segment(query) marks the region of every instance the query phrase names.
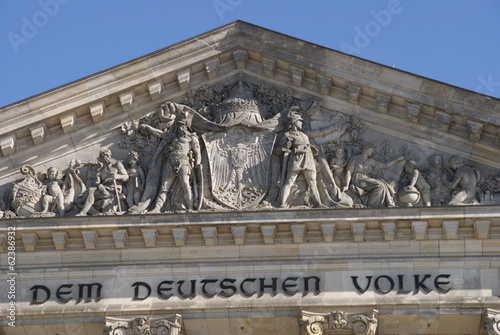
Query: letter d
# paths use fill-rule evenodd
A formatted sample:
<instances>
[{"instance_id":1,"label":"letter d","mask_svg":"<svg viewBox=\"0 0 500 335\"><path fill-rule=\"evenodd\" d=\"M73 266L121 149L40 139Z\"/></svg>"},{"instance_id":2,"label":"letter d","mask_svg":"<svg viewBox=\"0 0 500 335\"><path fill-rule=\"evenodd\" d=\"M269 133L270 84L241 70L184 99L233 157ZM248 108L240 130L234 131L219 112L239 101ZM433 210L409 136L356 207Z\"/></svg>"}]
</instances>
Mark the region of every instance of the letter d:
<instances>
[{"instance_id":1,"label":"letter d","mask_svg":"<svg viewBox=\"0 0 500 335\"><path fill-rule=\"evenodd\" d=\"M132 284L132 287L134 287L134 295L133 300L144 300L148 298L150 296L151 292L151 286L144 282L134 282L136 283ZM146 288L145 289L147 293L142 297L138 296L140 295L140 287Z\"/></svg>"},{"instance_id":2,"label":"letter d","mask_svg":"<svg viewBox=\"0 0 500 335\"><path fill-rule=\"evenodd\" d=\"M21 20L25 23L24 24L21 30L22 34L24 37L29 39L35 37L38 32L38 28L35 27L34 24L30 22L27 18L23 16Z\"/></svg>"},{"instance_id":3,"label":"letter d","mask_svg":"<svg viewBox=\"0 0 500 335\"><path fill-rule=\"evenodd\" d=\"M40 0L38 3L41 8L51 17L54 17L59 11L59 4L54 0L46 0L45 2L42 0Z\"/></svg>"},{"instance_id":4,"label":"letter d","mask_svg":"<svg viewBox=\"0 0 500 335\"><path fill-rule=\"evenodd\" d=\"M357 26L355 26L354 29L356 33L355 37L354 38L354 42L356 46L357 47L361 49L366 47L368 46L370 42L370 38Z\"/></svg>"},{"instance_id":5,"label":"letter d","mask_svg":"<svg viewBox=\"0 0 500 335\"><path fill-rule=\"evenodd\" d=\"M45 286L41 285L36 285L32 287L31 286L30 290L33 291L32 299L30 303L30 305L37 305L42 304L49 300L49 299L51 295L50 289ZM40 290L44 291L45 295L45 298L41 298L39 301L38 292Z\"/></svg>"},{"instance_id":6,"label":"letter d","mask_svg":"<svg viewBox=\"0 0 500 335\"><path fill-rule=\"evenodd\" d=\"M389 11L387 10L381 10L377 13L376 11L372 10L371 9L370 13L372 16L381 26L386 27L388 26L391 21L391 15Z\"/></svg>"}]
</instances>

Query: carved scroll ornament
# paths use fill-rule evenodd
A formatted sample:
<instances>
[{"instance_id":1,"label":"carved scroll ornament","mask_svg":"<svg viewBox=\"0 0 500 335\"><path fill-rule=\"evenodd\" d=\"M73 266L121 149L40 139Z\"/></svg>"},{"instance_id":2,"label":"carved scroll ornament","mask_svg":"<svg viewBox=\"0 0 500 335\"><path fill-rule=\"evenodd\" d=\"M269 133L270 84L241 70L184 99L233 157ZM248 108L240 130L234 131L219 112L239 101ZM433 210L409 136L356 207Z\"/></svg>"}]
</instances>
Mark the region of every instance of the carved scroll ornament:
<instances>
[{"instance_id":1,"label":"carved scroll ornament","mask_svg":"<svg viewBox=\"0 0 500 335\"><path fill-rule=\"evenodd\" d=\"M500 310L486 309L483 311L482 320L482 324L481 335L500 335Z\"/></svg>"},{"instance_id":2,"label":"carved scroll ornament","mask_svg":"<svg viewBox=\"0 0 500 335\"><path fill-rule=\"evenodd\" d=\"M181 324L182 320L181 315L177 314L163 317L159 316L142 316L132 319L110 317L106 317L104 329L104 335L139 335L143 334L164 335L177 335L181 334L182 330Z\"/></svg>"},{"instance_id":3,"label":"carved scroll ornament","mask_svg":"<svg viewBox=\"0 0 500 335\"><path fill-rule=\"evenodd\" d=\"M318 313L302 311L300 315L300 326L302 335L344 334L367 335L375 335L378 324L378 311L374 309L369 315L361 314L356 314L339 311L335 311L330 313Z\"/></svg>"}]
</instances>

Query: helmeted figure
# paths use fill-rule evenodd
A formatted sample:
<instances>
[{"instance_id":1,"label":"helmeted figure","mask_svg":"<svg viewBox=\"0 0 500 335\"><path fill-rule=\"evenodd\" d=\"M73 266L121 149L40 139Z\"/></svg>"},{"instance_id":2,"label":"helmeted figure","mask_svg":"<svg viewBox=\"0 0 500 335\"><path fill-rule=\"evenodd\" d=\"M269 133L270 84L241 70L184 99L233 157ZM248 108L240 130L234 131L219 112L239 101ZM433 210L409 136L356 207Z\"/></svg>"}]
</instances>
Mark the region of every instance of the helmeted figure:
<instances>
[{"instance_id":1,"label":"helmeted figure","mask_svg":"<svg viewBox=\"0 0 500 335\"><path fill-rule=\"evenodd\" d=\"M169 130L163 131L159 130L148 125L143 125L143 128L148 130L153 135L168 141L163 153L163 162L161 170L161 182L160 189L155 202L154 207L150 212L156 213L162 211L166 201L169 191L177 193L174 197L177 207L181 207L188 211L192 211L194 205L193 192L191 184L194 169L201 167L201 155L199 141L195 133L189 131L186 118L182 118L176 122L174 133ZM172 190L172 186L177 182L178 188ZM177 192L183 193L180 196ZM196 200L201 202L201 199Z\"/></svg>"},{"instance_id":2,"label":"helmeted figure","mask_svg":"<svg viewBox=\"0 0 500 335\"><path fill-rule=\"evenodd\" d=\"M278 207L286 207L288 198L292 188L299 174L303 173L307 183L310 196L314 207L323 207L317 187L316 174L316 167L314 155L319 151L313 146L312 146L307 135L302 132L303 119L300 115L300 107L292 107L289 112L288 116L290 129L284 133L282 140L277 149L283 154L282 165L282 176L281 180L282 184L279 196Z\"/></svg>"}]
</instances>

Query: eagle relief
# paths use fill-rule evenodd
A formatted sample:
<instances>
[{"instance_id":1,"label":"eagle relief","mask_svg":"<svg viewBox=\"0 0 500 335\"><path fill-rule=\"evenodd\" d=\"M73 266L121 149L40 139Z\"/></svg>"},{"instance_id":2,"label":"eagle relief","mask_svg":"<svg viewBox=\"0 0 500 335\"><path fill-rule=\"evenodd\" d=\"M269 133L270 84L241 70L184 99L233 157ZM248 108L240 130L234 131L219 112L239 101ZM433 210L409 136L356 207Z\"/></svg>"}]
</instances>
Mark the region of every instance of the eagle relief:
<instances>
[{"instance_id":1,"label":"eagle relief","mask_svg":"<svg viewBox=\"0 0 500 335\"><path fill-rule=\"evenodd\" d=\"M318 101L301 98L290 89L281 89L240 80L232 84L209 87L205 85L194 91L188 91L183 104L168 101L141 118L126 122L121 127L123 135L119 142L102 148L96 155L96 162L72 161L67 167L57 166L37 172L30 165L21 168L24 179L14 182L0 202L0 217L102 215L131 214L213 210L249 210L297 207L338 208L366 208L459 205L500 204L499 172L488 175L458 156L446 157L441 153L423 154L423 150L403 144L398 149L386 140L362 139L368 127L356 116L323 109Z\"/></svg>"},{"instance_id":2,"label":"eagle relief","mask_svg":"<svg viewBox=\"0 0 500 335\"><path fill-rule=\"evenodd\" d=\"M245 209L254 207L266 196L269 186L270 160L276 134L265 130L255 131L239 126L233 126L226 132L213 132L202 135L204 141L209 164L209 173L211 181L211 194L220 203L230 208L237 209Z\"/></svg>"}]
</instances>

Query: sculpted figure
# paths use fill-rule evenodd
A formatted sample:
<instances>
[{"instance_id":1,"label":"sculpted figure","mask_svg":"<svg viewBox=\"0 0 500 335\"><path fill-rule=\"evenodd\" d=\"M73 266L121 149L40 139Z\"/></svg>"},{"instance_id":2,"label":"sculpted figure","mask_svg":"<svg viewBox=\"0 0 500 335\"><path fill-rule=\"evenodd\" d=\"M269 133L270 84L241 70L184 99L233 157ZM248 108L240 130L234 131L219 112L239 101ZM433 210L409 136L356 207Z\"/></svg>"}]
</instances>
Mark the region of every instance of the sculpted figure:
<instances>
[{"instance_id":1,"label":"sculpted figure","mask_svg":"<svg viewBox=\"0 0 500 335\"><path fill-rule=\"evenodd\" d=\"M448 186L452 191L451 199L448 201L448 205L457 206L455 205L479 204L479 203L476 197L476 188L479 181L479 171L474 167L465 165L459 156L454 155L450 157L449 162L450 168L454 173L452 181L447 183Z\"/></svg>"},{"instance_id":2,"label":"sculpted figure","mask_svg":"<svg viewBox=\"0 0 500 335\"><path fill-rule=\"evenodd\" d=\"M300 107L292 107L289 112L289 130L285 133L281 142L278 148L282 155L282 186L280 191L278 203L279 207L286 207L288 198L298 176L302 173L306 180L310 196L314 207L323 207L317 187L316 174L316 168L314 156L319 152L315 147L311 145L308 136L302 132L303 120L299 113Z\"/></svg>"},{"instance_id":3,"label":"sculpted figure","mask_svg":"<svg viewBox=\"0 0 500 335\"><path fill-rule=\"evenodd\" d=\"M150 319L146 317L139 317L133 321L132 326L133 330L138 334L151 334Z\"/></svg>"},{"instance_id":4,"label":"sculpted figure","mask_svg":"<svg viewBox=\"0 0 500 335\"><path fill-rule=\"evenodd\" d=\"M478 195L480 199L480 203L485 205L488 204L496 204L495 200L500 192L500 172L495 174L491 175L479 185L480 191Z\"/></svg>"},{"instance_id":5,"label":"sculpted figure","mask_svg":"<svg viewBox=\"0 0 500 335\"><path fill-rule=\"evenodd\" d=\"M439 206L446 203L448 201L450 192L446 184L446 173L443 167L443 159L441 155L437 154L433 154L428 157L428 161L429 169L425 177L426 180L430 186L431 198L431 206Z\"/></svg>"},{"instance_id":6,"label":"sculpted figure","mask_svg":"<svg viewBox=\"0 0 500 335\"><path fill-rule=\"evenodd\" d=\"M347 168L345 180L347 182L342 190L347 191L351 185L356 194L358 193L366 207L371 208L394 207L395 203L393 198L395 193L391 185L382 179L374 176L374 174L377 170L389 168L404 160L403 156L386 163L382 163L372 158L375 148L371 145L366 145L362 150L361 154L355 156L350 159Z\"/></svg>"},{"instance_id":7,"label":"sculpted figure","mask_svg":"<svg viewBox=\"0 0 500 335\"><path fill-rule=\"evenodd\" d=\"M89 214L100 214L122 212L121 200L124 198L122 191L124 183L128 181L129 176L125 168L121 162L113 159L109 149L104 149L100 151L97 164L94 164L93 176L87 182L87 188L77 203L81 204L82 208L77 215L82 216Z\"/></svg>"},{"instance_id":8,"label":"sculpted figure","mask_svg":"<svg viewBox=\"0 0 500 335\"><path fill-rule=\"evenodd\" d=\"M180 323L179 324L178 319L177 316L173 323L171 323L170 328L170 335L179 335L181 333L182 327Z\"/></svg>"},{"instance_id":9,"label":"sculpted figure","mask_svg":"<svg viewBox=\"0 0 500 335\"><path fill-rule=\"evenodd\" d=\"M62 189L64 182L63 180L58 178L59 171L53 167L50 167L47 171L47 176L48 180L46 184L46 189L42 196L42 208L41 212L44 213L48 212L50 206L55 205L57 209L57 213L62 217L65 213L64 193Z\"/></svg>"},{"instance_id":10,"label":"sculpted figure","mask_svg":"<svg viewBox=\"0 0 500 335\"><path fill-rule=\"evenodd\" d=\"M193 169L201 169L201 155L199 141L195 133L189 132L185 117L176 122L176 129L174 133L168 131L162 131L147 125L141 126L153 135L169 141L164 150L163 157L164 161L161 173L161 186L154 207L150 212L157 213L162 211L167 198L168 193L176 181L179 185L179 190L173 190L182 192L182 200L180 205L188 211L192 211L194 206L193 192L191 184Z\"/></svg>"},{"instance_id":11,"label":"sculpted figure","mask_svg":"<svg viewBox=\"0 0 500 335\"><path fill-rule=\"evenodd\" d=\"M407 207L413 207L418 201L421 196L424 206L431 206L430 190L430 186L416 167L416 162L413 160L408 160L404 165L400 178L400 187L398 193L398 200Z\"/></svg>"},{"instance_id":12,"label":"sculpted figure","mask_svg":"<svg viewBox=\"0 0 500 335\"><path fill-rule=\"evenodd\" d=\"M130 208L135 205L139 204L142 194L144 190L145 182L145 175L144 170L139 164L139 154L135 151L133 151L128 154L128 161L129 167L127 170L129 177L127 184L127 192L126 196L127 202L128 207Z\"/></svg>"},{"instance_id":13,"label":"sculpted figure","mask_svg":"<svg viewBox=\"0 0 500 335\"><path fill-rule=\"evenodd\" d=\"M72 159L70 162L65 174L64 181L63 190L65 197L65 207L67 211L74 207L74 202L86 191L86 186L80 176L80 170L79 170L82 165L81 161Z\"/></svg>"},{"instance_id":14,"label":"sculpted figure","mask_svg":"<svg viewBox=\"0 0 500 335\"><path fill-rule=\"evenodd\" d=\"M330 168L333 174L334 180L338 188L342 189L344 185L344 171L347 164L349 160L349 156L346 153L344 148L337 148L334 153L334 157L332 159L330 163Z\"/></svg>"}]
</instances>

